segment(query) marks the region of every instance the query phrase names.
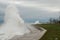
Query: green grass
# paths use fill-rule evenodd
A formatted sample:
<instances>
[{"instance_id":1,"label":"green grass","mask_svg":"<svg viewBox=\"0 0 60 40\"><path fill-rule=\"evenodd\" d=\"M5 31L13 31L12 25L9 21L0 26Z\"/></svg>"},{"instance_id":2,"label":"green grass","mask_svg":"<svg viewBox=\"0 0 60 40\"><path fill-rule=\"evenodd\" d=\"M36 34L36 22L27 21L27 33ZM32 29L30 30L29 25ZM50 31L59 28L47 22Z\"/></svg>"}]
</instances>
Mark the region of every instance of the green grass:
<instances>
[{"instance_id":1,"label":"green grass","mask_svg":"<svg viewBox=\"0 0 60 40\"><path fill-rule=\"evenodd\" d=\"M39 40L56 40L54 39L58 38L58 40L60 40L60 24L38 24L35 26L39 26L40 28L40 26L46 29L47 30L46 34Z\"/></svg>"}]
</instances>

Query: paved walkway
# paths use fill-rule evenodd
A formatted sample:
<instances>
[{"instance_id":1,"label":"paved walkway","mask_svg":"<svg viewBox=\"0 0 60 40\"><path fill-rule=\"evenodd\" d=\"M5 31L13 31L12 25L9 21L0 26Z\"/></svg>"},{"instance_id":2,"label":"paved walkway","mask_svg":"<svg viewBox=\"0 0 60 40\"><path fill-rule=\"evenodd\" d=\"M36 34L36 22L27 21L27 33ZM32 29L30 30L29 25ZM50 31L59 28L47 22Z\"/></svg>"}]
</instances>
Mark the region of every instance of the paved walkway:
<instances>
[{"instance_id":1,"label":"paved walkway","mask_svg":"<svg viewBox=\"0 0 60 40\"><path fill-rule=\"evenodd\" d=\"M17 35L15 36L11 39L9 40L39 40L42 36L43 38L43 36L46 32L47 31L43 28L42 27L38 28L31 26L28 25L28 28L32 31L28 34L25 34L22 36ZM42 30L39 30L40 29Z\"/></svg>"}]
</instances>

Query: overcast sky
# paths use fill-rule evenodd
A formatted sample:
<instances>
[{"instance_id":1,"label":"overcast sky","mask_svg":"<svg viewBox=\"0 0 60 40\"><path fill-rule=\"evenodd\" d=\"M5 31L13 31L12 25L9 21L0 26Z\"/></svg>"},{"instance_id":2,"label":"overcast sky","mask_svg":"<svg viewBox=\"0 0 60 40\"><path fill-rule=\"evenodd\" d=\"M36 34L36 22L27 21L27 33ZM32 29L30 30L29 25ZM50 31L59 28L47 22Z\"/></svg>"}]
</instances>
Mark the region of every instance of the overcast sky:
<instances>
[{"instance_id":1,"label":"overcast sky","mask_svg":"<svg viewBox=\"0 0 60 40\"><path fill-rule=\"evenodd\" d=\"M50 18L58 18L58 17L60 14L59 15L60 9L60 0L0 0L0 10L2 11L6 9L4 9L6 4L13 4L17 5L19 11L22 18L25 20L30 21L28 20L32 21L30 20L36 20L34 21L38 20L42 21L46 21ZM3 4L3 5L2 6L2 4Z\"/></svg>"}]
</instances>

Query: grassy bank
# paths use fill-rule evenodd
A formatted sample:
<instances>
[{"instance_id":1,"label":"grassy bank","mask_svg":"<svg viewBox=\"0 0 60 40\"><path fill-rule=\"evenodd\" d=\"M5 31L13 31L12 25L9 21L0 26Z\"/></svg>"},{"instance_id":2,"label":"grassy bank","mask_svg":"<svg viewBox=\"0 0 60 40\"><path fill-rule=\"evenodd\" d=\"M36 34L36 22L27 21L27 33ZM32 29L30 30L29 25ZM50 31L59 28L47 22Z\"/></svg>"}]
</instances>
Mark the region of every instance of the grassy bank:
<instances>
[{"instance_id":1,"label":"grassy bank","mask_svg":"<svg viewBox=\"0 0 60 40\"><path fill-rule=\"evenodd\" d=\"M47 30L46 34L39 40L60 40L60 24L37 24L36 26L40 27L40 26L46 29Z\"/></svg>"}]
</instances>

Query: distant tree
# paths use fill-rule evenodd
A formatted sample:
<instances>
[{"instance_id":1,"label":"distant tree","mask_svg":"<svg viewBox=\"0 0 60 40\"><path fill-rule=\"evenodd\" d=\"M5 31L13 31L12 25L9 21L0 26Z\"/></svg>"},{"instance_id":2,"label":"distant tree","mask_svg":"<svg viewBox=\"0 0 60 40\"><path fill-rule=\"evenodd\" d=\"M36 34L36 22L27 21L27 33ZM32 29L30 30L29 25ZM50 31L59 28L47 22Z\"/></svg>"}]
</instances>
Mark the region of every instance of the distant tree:
<instances>
[{"instance_id":1,"label":"distant tree","mask_svg":"<svg viewBox=\"0 0 60 40\"><path fill-rule=\"evenodd\" d=\"M59 19L58 23L60 24L60 17L59 15Z\"/></svg>"},{"instance_id":2,"label":"distant tree","mask_svg":"<svg viewBox=\"0 0 60 40\"><path fill-rule=\"evenodd\" d=\"M58 19L53 19L53 23L58 23Z\"/></svg>"},{"instance_id":3,"label":"distant tree","mask_svg":"<svg viewBox=\"0 0 60 40\"><path fill-rule=\"evenodd\" d=\"M50 24L54 23L53 22L53 19L51 17L49 20Z\"/></svg>"},{"instance_id":4,"label":"distant tree","mask_svg":"<svg viewBox=\"0 0 60 40\"><path fill-rule=\"evenodd\" d=\"M58 19L50 18L49 20L51 25L52 24L58 23Z\"/></svg>"},{"instance_id":5,"label":"distant tree","mask_svg":"<svg viewBox=\"0 0 60 40\"><path fill-rule=\"evenodd\" d=\"M58 23L60 24L60 11L59 14L59 19Z\"/></svg>"}]
</instances>

